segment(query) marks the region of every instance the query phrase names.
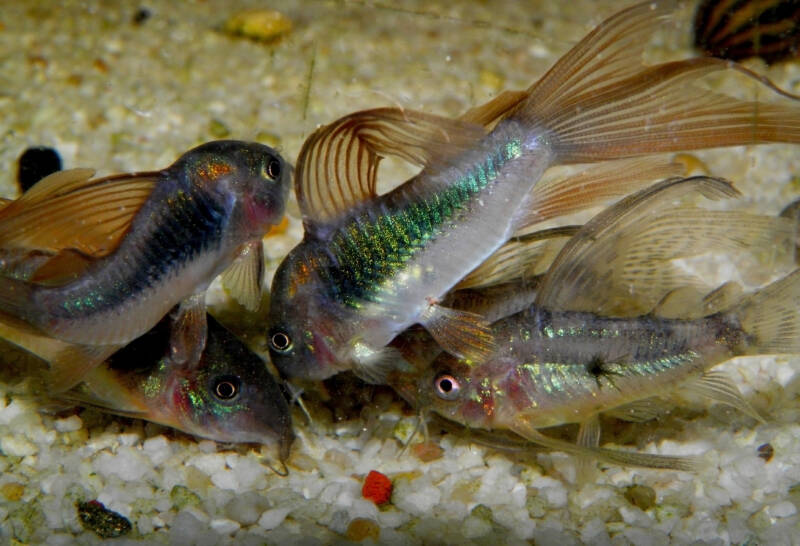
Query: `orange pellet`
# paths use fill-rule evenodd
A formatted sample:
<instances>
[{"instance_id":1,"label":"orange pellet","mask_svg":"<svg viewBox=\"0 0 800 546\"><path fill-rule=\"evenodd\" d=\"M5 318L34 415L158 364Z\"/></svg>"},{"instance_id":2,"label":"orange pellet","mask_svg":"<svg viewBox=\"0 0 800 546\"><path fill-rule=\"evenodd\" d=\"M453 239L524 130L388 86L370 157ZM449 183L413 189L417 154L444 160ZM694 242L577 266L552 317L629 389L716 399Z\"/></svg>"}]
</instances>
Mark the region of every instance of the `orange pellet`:
<instances>
[{"instance_id":1,"label":"orange pellet","mask_svg":"<svg viewBox=\"0 0 800 546\"><path fill-rule=\"evenodd\" d=\"M390 501L392 489L392 482L387 476L379 472L373 470L367 475L362 488L362 496L378 505L384 504Z\"/></svg>"}]
</instances>

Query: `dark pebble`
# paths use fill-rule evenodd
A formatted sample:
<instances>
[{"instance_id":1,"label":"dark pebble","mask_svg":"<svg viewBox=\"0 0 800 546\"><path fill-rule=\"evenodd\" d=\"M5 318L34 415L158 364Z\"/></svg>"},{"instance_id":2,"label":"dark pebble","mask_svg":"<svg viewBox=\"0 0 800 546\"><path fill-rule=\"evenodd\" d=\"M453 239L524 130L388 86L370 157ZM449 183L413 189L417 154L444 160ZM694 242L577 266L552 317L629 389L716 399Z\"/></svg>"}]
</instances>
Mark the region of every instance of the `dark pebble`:
<instances>
[{"instance_id":1,"label":"dark pebble","mask_svg":"<svg viewBox=\"0 0 800 546\"><path fill-rule=\"evenodd\" d=\"M773 458L774 452L774 448L769 443L765 443L757 448L757 455L761 458L768 462Z\"/></svg>"},{"instance_id":2,"label":"dark pebble","mask_svg":"<svg viewBox=\"0 0 800 546\"><path fill-rule=\"evenodd\" d=\"M140 7L135 13L132 19L132 23L135 25L141 25L147 21L152 15L151 10L145 7Z\"/></svg>"},{"instance_id":3,"label":"dark pebble","mask_svg":"<svg viewBox=\"0 0 800 546\"><path fill-rule=\"evenodd\" d=\"M103 538L112 538L121 536L130 532L132 527L130 522L126 518L119 514L106 508L103 504L95 500L87 502L81 502L77 503L78 515L82 524L85 528L94 532L99 536Z\"/></svg>"},{"instance_id":4,"label":"dark pebble","mask_svg":"<svg viewBox=\"0 0 800 546\"><path fill-rule=\"evenodd\" d=\"M46 147L31 147L24 151L18 160L18 167L17 180L21 190L23 193L40 180L49 175L62 169L62 164L61 159L57 151L52 148Z\"/></svg>"}]
</instances>

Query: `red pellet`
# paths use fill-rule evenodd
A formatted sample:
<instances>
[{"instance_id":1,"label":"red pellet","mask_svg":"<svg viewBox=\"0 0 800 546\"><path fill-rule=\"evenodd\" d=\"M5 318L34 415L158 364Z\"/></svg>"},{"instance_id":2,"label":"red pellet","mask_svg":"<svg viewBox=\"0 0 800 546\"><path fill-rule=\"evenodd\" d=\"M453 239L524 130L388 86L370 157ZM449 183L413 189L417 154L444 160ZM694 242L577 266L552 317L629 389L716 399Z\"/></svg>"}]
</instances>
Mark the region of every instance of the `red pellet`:
<instances>
[{"instance_id":1,"label":"red pellet","mask_svg":"<svg viewBox=\"0 0 800 546\"><path fill-rule=\"evenodd\" d=\"M378 505L384 504L390 501L392 489L392 482L387 476L379 472L373 470L367 475L362 488L362 496Z\"/></svg>"}]
</instances>

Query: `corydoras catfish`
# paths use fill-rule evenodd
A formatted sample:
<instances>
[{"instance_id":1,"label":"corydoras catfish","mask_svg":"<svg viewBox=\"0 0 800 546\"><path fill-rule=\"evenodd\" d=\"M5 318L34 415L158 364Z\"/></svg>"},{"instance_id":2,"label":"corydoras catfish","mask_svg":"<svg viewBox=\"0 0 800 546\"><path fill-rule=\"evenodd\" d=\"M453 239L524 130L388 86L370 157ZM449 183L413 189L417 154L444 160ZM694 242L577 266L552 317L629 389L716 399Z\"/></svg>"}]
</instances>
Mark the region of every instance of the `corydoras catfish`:
<instances>
[{"instance_id":1,"label":"corydoras catfish","mask_svg":"<svg viewBox=\"0 0 800 546\"><path fill-rule=\"evenodd\" d=\"M705 228L718 223L728 211L706 211L708 223L698 214L699 227L685 224L686 217L656 208L695 188L712 197L733 195L721 180L700 178L665 182L636 194L596 217L567 243L539 285L536 303L524 311L495 322L491 328L498 342L492 354L482 362L473 362L441 353L429 367L423 363L416 374L396 374L392 386L421 411L431 411L472 428L511 430L539 445L628 465L686 469L694 468L695 460L598 448L600 435L598 416L604 413L630 420L652 419L660 401L686 389L733 406L761 421L760 415L742 398L735 384L713 366L742 354L800 353L800 269L745 297L728 285L693 303L684 290L664 284L665 298L649 313L637 316L616 316L586 310L604 307L613 300L635 300L639 287L646 287L641 297L648 299L665 263L659 261L694 240L707 248L753 236L776 235L775 243L787 250L786 258L793 258L794 227L783 219L734 214L735 222L727 226L728 233ZM649 250L625 244L626 234L659 229L663 241L677 232L679 241L650 245ZM577 445L547 436L538 429L570 423L580 423ZM605 286L606 272L613 267L627 269L620 275L629 276L628 295L619 288ZM671 299L680 299L682 312L697 318L673 318ZM676 230L664 229L665 221ZM697 235L709 235L707 243Z\"/></svg>"},{"instance_id":2,"label":"corydoras catfish","mask_svg":"<svg viewBox=\"0 0 800 546\"><path fill-rule=\"evenodd\" d=\"M283 462L287 458L293 438L289 406L277 382L268 371L265 363L231 333L209 315L207 341L198 362L176 362L170 346L172 318L168 315L151 330L111 356L107 361L90 371L79 385L57 396L61 400L97 408L107 412L156 422L200 437L222 442L264 444L277 449L278 458Z\"/></svg>"},{"instance_id":3,"label":"corydoras catfish","mask_svg":"<svg viewBox=\"0 0 800 546\"><path fill-rule=\"evenodd\" d=\"M175 356L196 361L205 336L204 292L213 279L223 272L237 298L252 308L259 303L263 265L261 237L283 216L292 170L274 150L261 144L236 141L214 141L192 149L163 171L116 175L93 180L91 170L78 169L51 174L0 211L0 307L3 336L51 362L53 388L60 391L73 385L90 369L120 347L148 331L179 301L183 311L173 332ZM41 335L70 344L64 351L41 349Z\"/></svg>"},{"instance_id":4,"label":"corydoras catfish","mask_svg":"<svg viewBox=\"0 0 800 546\"><path fill-rule=\"evenodd\" d=\"M408 326L421 323L443 348L455 356L479 359L491 353L494 341L488 322L477 315L450 309L439 303L446 293L519 231L543 221L629 193L631 179L654 181L672 174L650 173L646 177L629 169L608 170L585 186L569 178L556 185L538 183L547 169L556 165L600 162L675 151L767 142L800 142L800 103L740 66L709 57L642 66L641 57L645 44L675 6L668 1L642 3L610 17L562 57L541 79L524 92L508 92L454 120L395 107L356 112L318 130L307 139L298 158L295 185L306 236L281 264L273 281L268 336L272 360L284 376L320 379L349 368L368 381L381 382L398 359L386 345ZM771 88L784 104L743 101L708 91L699 86L700 78L722 70L762 87L760 95ZM419 174L388 193L377 195L377 167L382 156L394 155L424 167Z\"/></svg>"}]
</instances>

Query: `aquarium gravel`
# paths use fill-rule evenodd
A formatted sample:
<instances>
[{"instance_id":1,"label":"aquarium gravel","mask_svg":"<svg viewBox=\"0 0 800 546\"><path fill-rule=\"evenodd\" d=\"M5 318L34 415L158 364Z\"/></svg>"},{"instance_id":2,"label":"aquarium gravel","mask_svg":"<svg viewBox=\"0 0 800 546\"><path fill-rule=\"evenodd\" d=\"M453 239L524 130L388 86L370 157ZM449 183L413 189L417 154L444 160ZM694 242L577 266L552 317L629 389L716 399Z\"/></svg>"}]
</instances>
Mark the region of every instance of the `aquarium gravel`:
<instances>
[{"instance_id":1,"label":"aquarium gravel","mask_svg":"<svg viewBox=\"0 0 800 546\"><path fill-rule=\"evenodd\" d=\"M800 544L800 358L739 358L724 365L751 404L769 418L765 425L720 405L688 404L655 421L642 424L608 423L603 441L608 447L702 457L703 467L697 474L599 465L589 480L578 480L575 457L535 449L486 447L479 438L431 424L427 445L420 435L403 450L417 423L416 416L386 389L368 389L350 406L308 395L311 423L296 409L297 435L285 478L275 474L268 450L195 439L160 426L85 410L46 413L26 383L0 383L0 544L96 544L105 539L83 521L78 507L95 502L132 526L115 544L327 544L332 543L429 544ZM390 104L454 116L503 90L525 88L590 27L629 2L580 0L569 2L321 1L103 2L99 0L48 2L5 0L0 11L0 129L0 197L16 197L17 158L30 146L52 147L60 154L65 168L94 167L100 174L161 168L198 143L217 138L253 139L276 147L291 161L313 128L351 111ZM691 161L733 181L745 196L737 202L720 204L774 214L800 195L800 152L789 145L695 153ZM208 298L219 317L257 350L265 345L258 317L245 316L215 284ZM652 60L690 56L688 24L653 38ZM271 270L302 234L296 206L291 204L288 230L265 241ZM746 64L792 92L800 93L800 63L767 66L757 59ZM372 470L391 479L391 499L378 505L363 496L364 481ZM269 27L228 33L225 22L256 10ZM707 275L727 279L731 268L703 262L692 265ZM762 284L781 273L752 267L743 281ZM409 172L391 163L387 178L398 181Z\"/></svg>"}]
</instances>

